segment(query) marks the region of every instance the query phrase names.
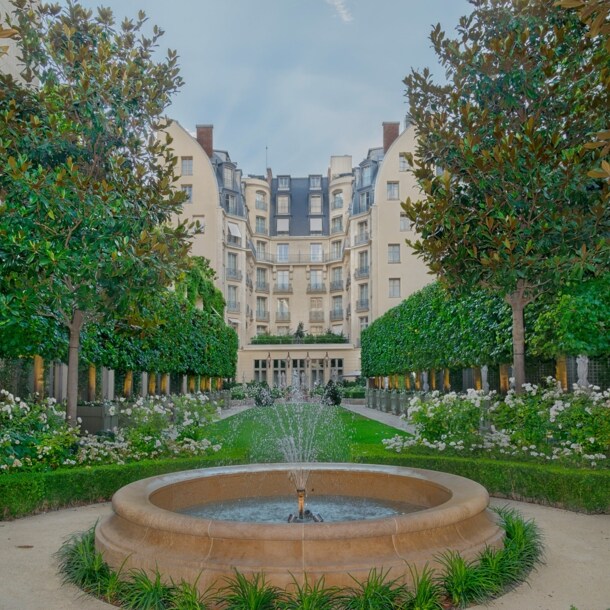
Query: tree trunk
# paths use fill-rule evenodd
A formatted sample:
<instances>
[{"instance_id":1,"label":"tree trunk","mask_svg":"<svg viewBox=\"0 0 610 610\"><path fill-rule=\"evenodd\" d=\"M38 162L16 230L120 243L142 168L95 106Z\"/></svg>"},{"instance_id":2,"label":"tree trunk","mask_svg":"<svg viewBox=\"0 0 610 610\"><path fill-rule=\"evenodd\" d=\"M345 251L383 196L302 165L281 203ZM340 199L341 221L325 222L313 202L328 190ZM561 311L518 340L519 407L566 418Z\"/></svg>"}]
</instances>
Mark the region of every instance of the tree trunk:
<instances>
[{"instance_id":1,"label":"tree trunk","mask_svg":"<svg viewBox=\"0 0 610 610\"><path fill-rule=\"evenodd\" d=\"M72 320L69 326L68 376L67 385L67 409L66 414L68 423L73 426L77 426L77 405L78 383L79 352L80 342L80 334L84 321L84 312L76 309L73 313Z\"/></svg>"},{"instance_id":2,"label":"tree trunk","mask_svg":"<svg viewBox=\"0 0 610 610\"><path fill-rule=\"evenodd\" d=\"M513 374L515 382L515 392L520 395L523 391L523 385L525 382L525 341L524 308L529 301L525 297L525 286L523 282L519 281L516 290L505 297L512 310L512 332L513 354Z\"/></svg>"}]
</instances>

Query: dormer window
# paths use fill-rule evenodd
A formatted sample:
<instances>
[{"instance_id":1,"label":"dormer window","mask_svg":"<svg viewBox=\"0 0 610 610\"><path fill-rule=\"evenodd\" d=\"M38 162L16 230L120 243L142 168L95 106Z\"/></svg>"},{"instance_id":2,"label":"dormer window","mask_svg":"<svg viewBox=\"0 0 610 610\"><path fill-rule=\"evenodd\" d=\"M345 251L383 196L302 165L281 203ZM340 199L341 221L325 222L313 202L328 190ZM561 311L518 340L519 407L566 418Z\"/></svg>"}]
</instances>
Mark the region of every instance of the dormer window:
<instances>
[{"instance_id":1,"label":"dormer window","mask_svg":"<svg viewBox=\"0 0 610 610\"><path fill-rule=\"evenodd\" d=\"M234 179L234 168L225 165L223 172L223 183L226 188L233 189Z\"/></svg>"},{"instance_id":2,"label":"dormer window","mask_svg":"<svg viewBox=\"0 0 610 610\"><path fill-rule=\"evenodd\" d=\"M290 189L290 176L278 176L278 189L282 190L286 190Z\"/></svg>"},{"instance_id":3,"label":"dormer window","mask_svg":"<svg viewBox=\"0 0 610 610\"><path fill-rule=\"evenodd\" d=\"M367 186L371 184L372 176L372 168L369 164L369 166L365 166L362 170L362 186Z\"/></svg>"},{"instance_id":4,"label":"dormer window","mask_svg":"<svg viewBox=\"0 0 610 610\"><path fill-rule=\"evenodd\" d=\"M309 178L309 183L310 190L317 190L321 189L321 176L319 175L311 175Z\"/></svg>"}]
</instances>

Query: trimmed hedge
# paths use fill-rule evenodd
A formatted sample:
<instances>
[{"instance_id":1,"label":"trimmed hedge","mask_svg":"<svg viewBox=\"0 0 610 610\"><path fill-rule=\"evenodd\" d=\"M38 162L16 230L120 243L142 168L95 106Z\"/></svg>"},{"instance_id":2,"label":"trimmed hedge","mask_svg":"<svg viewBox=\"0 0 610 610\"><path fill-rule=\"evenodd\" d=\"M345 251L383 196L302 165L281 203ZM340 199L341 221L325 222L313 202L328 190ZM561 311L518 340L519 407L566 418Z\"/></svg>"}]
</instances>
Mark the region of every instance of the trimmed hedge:
<instances>
[{"instance_id":1,"label":"trimmed hedge","mask_svg":"<svg viewBox=\"0 0 610 610\"><path fill-rule=\"evenodd\" d=\"M491 495L555 506L576 511L595 513L610 513L610 470L567 469L556 466L475 458L448 457L407 454L392 454L375 446L368 446L366 451L353 458L353 462L384 464L443 471L472 479L484 485ZM41 472L20 473L0 476L0 516L4 520L69 506L109 500L115 491L128 483L151 476L177 471L247 462L246 455L220 459L215 456L192 458L136 462L123 465L112 465Z\"/></svg>"},{"instance_id":2,"label":"trimmed hedge","mask_svg":"<svg viewBox=\"0 0 610 610\"><path fill-rule=\"evenodd\" d=\"M373 446L366 454L352 458L356 462L372 463L412 467L442 471L472 479L483 485L491 495L557 507L581 512L596 513L610 513L610 470L596 470L565 468L554 465L476 458L407 454L390 454Z\"/></svg>"},{"instance_id":3,"label":"trimmed hedge","mask_svg":"<svg viewBox=\"0 0 610 610\"><path fill-rule=\"evenodd\" d=\"M0 519L5 520L25 516L29 514L71 506L108 501L118 489L134 481L157 475L171 472L238 463L245 460L235 460L219 459L214 456L201 456L194 458L188 458L157 460L148 460L120 465L110 465L65 469L60 469L53 471L18 473L0 476Z\"/></svg>"}]
</instances>

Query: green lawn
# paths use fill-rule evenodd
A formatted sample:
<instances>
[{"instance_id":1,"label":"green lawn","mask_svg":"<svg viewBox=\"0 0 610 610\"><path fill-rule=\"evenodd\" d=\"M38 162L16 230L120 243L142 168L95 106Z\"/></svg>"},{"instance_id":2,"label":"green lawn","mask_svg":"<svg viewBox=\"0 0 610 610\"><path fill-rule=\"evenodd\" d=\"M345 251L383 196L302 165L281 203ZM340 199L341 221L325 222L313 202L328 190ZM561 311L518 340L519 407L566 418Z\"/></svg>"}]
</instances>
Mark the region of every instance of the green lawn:
<instances>
[{"instance_id":1,"label":"green lawn","mask_svg":"<svg viewBox=\"0 0 610 610\"><path fill-rule=\"evenodd\" d=\"M255 462L265 462L284 461L278 445L280 439L288 432L293 436L297 436L304 429L306 439L311 434L315 437L317 450L316 461L352 461L356 455L361 461L374 447L379 454L382 439L393 437L398 431L393 428L338 407L303 406L300 414L296 418L294 406L275 406L253 408L231 417L214 423L208 427L206 436L215 443L221 443L222 449L216 456L221 459Z\"/></svg>"}]
</instances>

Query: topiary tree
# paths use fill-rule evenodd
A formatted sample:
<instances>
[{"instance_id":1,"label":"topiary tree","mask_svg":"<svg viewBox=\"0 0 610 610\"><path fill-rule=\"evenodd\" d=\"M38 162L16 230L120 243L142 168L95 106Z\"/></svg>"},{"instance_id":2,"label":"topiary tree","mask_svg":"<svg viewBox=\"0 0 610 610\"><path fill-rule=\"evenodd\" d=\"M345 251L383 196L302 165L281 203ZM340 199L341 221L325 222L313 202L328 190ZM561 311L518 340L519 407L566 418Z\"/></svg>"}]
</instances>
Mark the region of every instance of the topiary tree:
<instances>
[{"instance_id":1,"label":"topiary tree","mask_svg":"<svg viewBox=\"0 0 610 610\"><path fill-rule=\"evenodd\" d=\"M157 60L156 51L162 31L155 26L150 36L143 34L144 12L117 27L110 9L99 8L96 15L71 0L64 7L25 0L13 0L16 18L7 26L14 31L24 67L24 83L0 73L0 202L0 259L5 320L17 319L23 312L54 317L69 334L68 358L68 417L75 423L80 333L86 321L128 310L127 316L136 314L148 294L171 283L185 266L193 228L171 222L180 210L184 195L174 188L174 159L168 141L157 136L166 122L162 114L181 84L175 52L169 51L165 59Z\"/></svg>"},{"instance_id":2,"label":"topiary tree","mask_svg":"<svg viewBox=\"0 0 610 610\"><path fill-rule=\"evenodd\" d=\"M604 271L610 262L610 225L609 184L602 170L592 170L602 155L600 148L586 146L583 134L600 132L605 127L610 100L610 90L606 85L609 61L603 38L587 36L585 27L575 14L556 7L551 0L472 0L473 14L460 20L457 39L449 39L437 25L431 35L433 47L447 73L448 84L435 84L428 69L405 77L410 113L418 138L416 155L406 155L424 195L419 201L408 199L402 206L415 225L419 236L409 243L446 285L468 291L477 285L501 296L512 309L512 351L516 387L519 392L525 379L524 307L545 292L556 293L564 283Z\"/></svg>"}]
</instances>

